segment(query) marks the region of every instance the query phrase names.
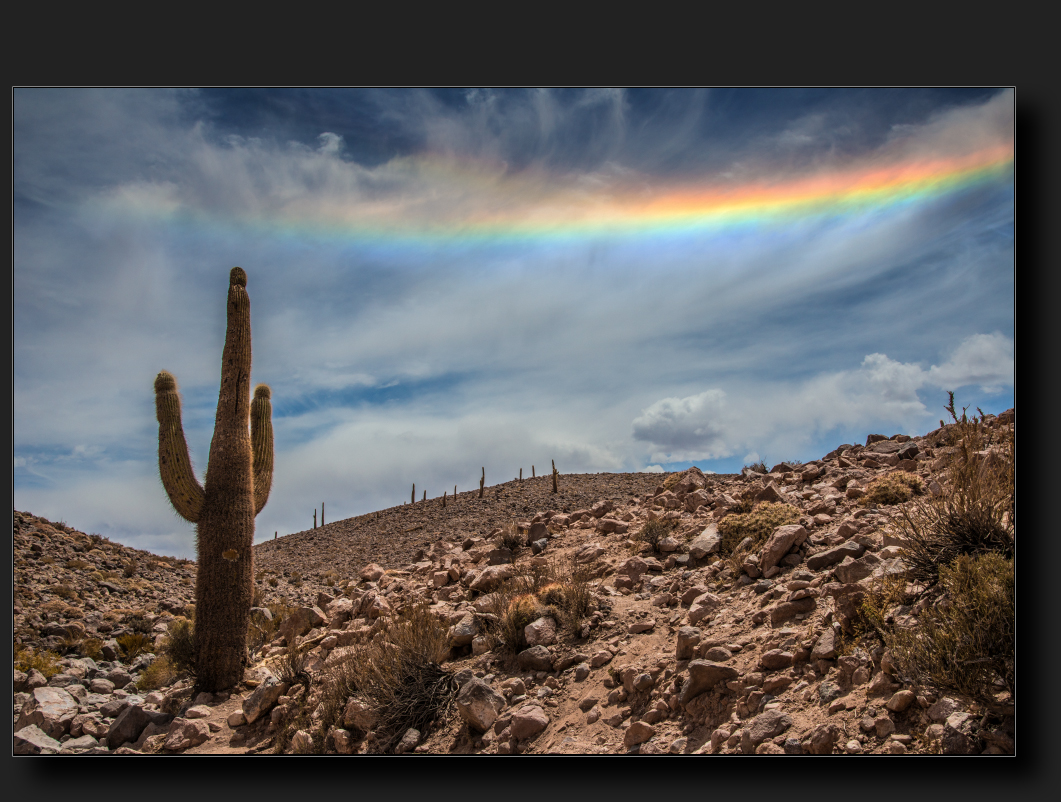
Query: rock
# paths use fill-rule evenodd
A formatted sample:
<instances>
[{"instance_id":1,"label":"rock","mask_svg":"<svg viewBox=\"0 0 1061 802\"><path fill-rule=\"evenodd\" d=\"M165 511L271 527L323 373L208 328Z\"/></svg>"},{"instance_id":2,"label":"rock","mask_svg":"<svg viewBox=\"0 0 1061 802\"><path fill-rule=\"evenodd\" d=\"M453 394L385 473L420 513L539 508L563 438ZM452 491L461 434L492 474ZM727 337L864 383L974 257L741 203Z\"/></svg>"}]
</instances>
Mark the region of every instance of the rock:
<instances>
[{"instance_id":1,"label":"rock","mask_svg":"<svg viewBox=\"0 0 1061 802\"><path fill-rule=\"evenodd\" d=\"M929 719L935 722L945 721L952 714L958 712L962 712L962 705L956 700L949 697L943 697L929 707L927 713Z\"/></svg>"},{"instance_id":2,"label":"rock","mask_svg":"<svg viewBox=\"0 0 1061 802\"><path fill-rule=\"evenodd\" d=\"M547 647L542 645L537 645L529 648L518 653L517 658L517 662L520 668L538 671L552 671L552 666L553 658Z\"/></svg>"},{"instance_id":3,"label":"rock","mask_svg":"<svg viewBox=\"0 0 1061 802\"><path fill-rule=\"evenodd\" d=\"M280 634L289 646L293 646L297 638L303 636L312 629L326 623L328 619L322 610L316 606L312 607L301 607L284 620L280 627Z\"/></svg>"},{"instance_id":4,"label":"rock","mask_svg":"<svg viewBox=\"0 0 1061 802\"><path fill-rule=\"evenodd\" d=\"M845 584L852 584L871 575L873 571L873 566L861 560L855 560L848 556L833 570L839 581Z\"/></svg>"},{"instance_id":5,"label":"rock","mask_svg":"<svg viewBox=\"0 0 1061 802\"><path fill-rule=\"evenodd\" d=\"M469 728L477 732L484 732L491 727L505 704L504 697L488 683L476 677L464 684L457 696L456 704L459 715L468 724Z\"/></svg>"},{"instance_id":6,"label":"rock","mask_svg":"<svg viewBox=\"0 0 1061 802\"><path fill-rule=\"evenodd\" d=\"M878 738L885 738L895 732L895 724L889 716L885 715L880 715L874 721L874 728Z\"/></svg>"},{"instance_id":7,"label":"rock","mask_svg":"<svg viewBox=\"0 0 1061 802\"><path fill-rule=\"evenodd\" d=\"M275 705L278 699L288 688L287 684L270 675L265 678L261 683L242 703L242 710L246 719L247 723L252 723Z\"/></svg>"},{"instance_id":8,"label":"rock","mask_svg":"<svg viewBox=\"0 0 1061 802\"><path fill-rule=\"evenodd\" d=\"M973 734L977 720L972 715L962 712L955 712L948 716L944 725L944 731L940 741L943 754L950 755L959 755L976 754L979 750L979 741Z\"/></svg>"},{"instance_id":9,"label":"rock","mask_svg":"<svg viewBox=\"0 0 1061 802\"><path fill-rule=\"evenodd\" d=\"M812 730L801 744L803 753L813 755L827 755L831 754L835 745L840 738L842 733L840 727L832 723L824 723L817 726Z\"/></svg>"},{"instance_id":10,"label":"rock","mask_svg":"<svg viewBox=\"0 0 1061 802\"><path fill-rule=\"evenodd\" d=\"M771 622L774 626L798 615L809 613L815 609L818 601L813 597L806 597L780 603L771 608L769 613Z\"/></svg>"},{"instance_id":11,"label":"rock","mask_svg":"<svg viewBox=\"0 0 1061 802\"><path fill-rule=\"evenodd\" d=\"M680 541L673 537L668 536L662 539L659 544L659 550L664 553L671 553L677 551L681 545Z\"/></svg>"},{"instance_id":12,"label":"rock","mask_svg":"<svg viewBox=\"0 0 1061 802\"><path fill-rule=\"evenodd\" d=\"M606 550L597 543L593 542L585 545L575 554L574 559L576 563L587 563L597 559L606 553Z\"/></svg>"},{"instance_id":13,"label":"rock","mask_svg":"<svg viewBox=\"0 0 1061 802\"><path fill-rule=\"evenodd\" d=\"M28 701L23 705L18 719L15 725L15 731L31 726L36 726L49 737L57 739L69 732L71 720L79 713L78 703L70 693L63 688L35 687Z\"/></svg>"},{"instance_id":14,"label":"rock","mask_svg":"<svg viewBox=\"0 0 1061 802\"><path fill-rule=\"evenodd\" d=\"M760 666L764 669L770 671L777 670L791 666L794 660L794 653L778 649L774 649L766 652L760 657Z\"/></svg>"},{"instance_id":15,"label":"rock","mask_svg":"<svg viewBox=\"0 0 1061 802\"><path fill-rule=\"evenodd\" d=\"M680 705L685 706L693 699L705 692L710 690L720 683L725 683L735 679L740 675L734 667L705 660L692 660L688 665L689 675L684 684L678 700Z\"/></svg>"},{"instance_id":16,"label":"rock","mask_svg":"<svg viewBox=\"0 0 1061 802\"><path fill-rule=\"evenodd\" d=\"M373 582L377 581L385 574L385 570L379 564L372 563L365 566L359 573L360 578L366 581Z\"/></svg>"},{"instance_id":17,"label":"rock","mask_svg":"<svg viewBox=\"0 0 1061 802\"><path fill-rule=\"evenodd\" d=\"M178 718L173 720L168 733L164 742L164 749L171 751L181 751L205 743L210 737L210 730L206 722L201 720L190 720Z\"/></svg>"},{"instance_id":18,"label":"rock","mask_svg":"<svg viewBox=\"0 0 1061 802\"><path fill-rule=\"evenodd\" d=\"M842 695L842 691L838 684L831 680L826 680L821 683L818 690L819 698L822 704L827 704Z\"/></svg>"},{"instance_id":19,"label":"rock","mask_svg":"<svg viewBox=\"0 0 1061 802\"><path fill-rule=\"evenodd\" d=\"M291 739L291 748L295 754L308 754L312 750L313 742L313 738L307 730L300 729L295 732Z\"/></svg>"},{"instance_id":20,"label":"rock","mask_svg":"<svg viewBox=\"0 0 1061 802\"><path fill-rule=\"evenodd\" d=\"M514 713L510 724L512 737L517 740L523 740L533 737L548 727L549 719L541 707L534 705L529 705L521 708Z\"/></svg>"},{"instance_id":21,"label":"rock","mask_svg":"<svg viewBox=\"0 0 1061 802\"><path fill-rule=\"evenodd\" d=\"M462 647L471 644L473 640L478 633L478 627L475 615L469 611L454 625L450 629L448 634L449 638L449 643L451 647Z\"/></svg>"},{"instance_id":22,"label":"rock","mask_svg":"<svg viewBox=\"0 0 1061 802\"><path fill-rule=\"evenodd\" d=\"M59 752L63 745L40 729L37 725L31 724L16 730L13 739L13 754L20 755L54 754Z\"/></svg>"},{"instance_id":23,"label":"rock","mask_svg":"<svg viewBox=\"0 0 1061 802\"><path fill-rule=\"evenodd\" d=\"M246 718L242 710L233 711L228 717L227 722L229 727L234 729L247 723Z\"/></svg>"},{"instance_id":24,"label":"rock","mask_svg":"<svg viewBox=\"0 0 1061 802\"><path fill-rule=\"evenodd\" d=\"M332 731L332 742L338 754L345 755L350 755L354 753L356 740L353 733L345 729L339 728Z\"/></svg>"},{"instance_id":25,"label":"rock","mask_svg":"<svg viewBox=\"0 0 1061 802\"><path fill-rule=\"evenodd\" d=\"M715 613L721 605L721 600L715 595L711 593L704 593L693 601L688 612L688 621L690 625L695 625L705 618Z\"/></svg>"},{"instance_id":26,"label":"rock","mask_svg":"<svg viewBox=\"0 0 1061 802\"><path fill-rule=\"evenodd\" d=\"M137 741L144 729L150 724L164 725L170 723L174 717L158 711L148 711L138 704L133 704L123 710L110 726L105 739L109 749L115 749L125 743Z\"/></svg>"},{"instance_id":27,"label":"rock","mask_svg":"<svg viewBox=\"0 0 1061 802\"><path fill-rule=\"evenodd\" d=\"M753 754L758 746L767 739L780 735L792 725L792 718L778 709L766 711L753 719L750 724L743 729L741 737L741 749L744 754Z\"/></svg>"},{"instance_id":28,"label":"rock","mask_svg":"<svg viewBox=\"0 0 1061 802\"><path fill-rule=\"evenodd\" d=\"M524 628L524 637L529 646L547 646L555 642L557 633L555 620L550 616L546 616L533 621Z\"/></svg>"},{"instance_id":29,"label":"rock","mask_svg":"<svg viewBox=\"0 0 1061 802\"><path fill-rule=\"evenodd\" d=\"M827 627L822 633L817 640L811 653L811 659L816 660L824 660L833 659L838 655L836 644L836 633L831 627Z\"/></svg>"},{"instance_id":30,"label":"rock","mask_svg":"<svg viewBox=\"0 0 1061 802\"><path fill-rule=\"evenodd\" d=\"M616 570L617 574L629 577L631 581L635 584L640 581L641 577L648 569L648 565L647 561L639 557L631 557L624 561Z\"/></svg>"},{"instance_id":31,"label":"rock","mask_svg":"<svg viewBox=\"0 0 1061 802\"><path fill-rule=\"evenodd\" d=\"M687 660L692 658L696 647L699 643L702 636L702 632L699 628L691 626L686 626L679 629L677 636L676 651L676 660Z\"/></svg>"},{"instance_id":32,"label":"rock","mask_svg":"<svg viewBox=\"0 0 1061 802\"><path fill-rule=\"evenodd\" d=\"M489 566L482 571L469 586L472 591L483 593L489 592L495 590L500 584L514 575L515 569L512 564Z\"/></svg>"},{"instance_id":33,"label":"rock","mask_svg":"<svg viewBox=\"0 0 1061 802\"><path fill-rule=\"evenodd\" d=\"M755 500L761 502L782 502L785 498L783 494L779 492L778 488L773 481L769 481L755 496Z\"/></svg>"},{"instance_id":34,"label":"rock","mask_svg":"<svg viewBox=\"0 0 1061 802\"><path fill-rule=\"evenodd\" d=\"M649 741L656 733L656 729L643 721L634 721L625 732L623 742L624 746L628 748Z\"/></svg>"},{"instance_id":35,"label":"rock","mask_svg":"<svg viewBox=\"0 0 1061 802\"><path fill-rule=\"evenodd\" d=\"M632 623L628 626L627 631L630 634L639 634L653 630L655 626L655 620L651 618L646 618L646 619Z\"/></svg>"},{"instance_id":36,"label":"rock","mask_svg":"<svg viewBox=\"0 0 1061 802\"><path fill-rule=\"evenodd\" d=\"M347 702L342 719L344 727L351 727L362 733L369 733L378 721L378 715L375 709L362 700L356 697L350 697Z\"/></svg>"},{"instance_id":37,"label":"rock","mask_svg":"<svg viewBox=\"0 0 1061 802\"><path fill-rule=\"evenodd\" d=\"M528 540L532 542L542 539L548 538L549 534L546 522L541 521L531 523L528 533Z\"/></svg>"},{"instance_id":38,"label":"rock","mask_svg":"<svg viewBox=\"0 0 1061 802\"><path fill-rule=\"evenodd\" d=\"M593 655L590 659L590 667L595 669L603 666L610 662L614 656L612 652L607 650L600 650Z\"/></svg>"},{"instance_id":39,"label":"rock","mask_svg":"<svg viewBox=\"0 0 1061 802\"><path fill-rule=\"evenodd\" d=\"M769 568L775 567L791 549L800 546L810 534L803 525L795 524L778 527L763 547L759 563L759 570L765 573Z\"/></svg>"},{"instance_id":40,"label":"rock","mask_svg":"<svg viewBox=\"0 0 1061 802\"><path fill-rule=\"evenodd\" d=\"M894 682L885 672L880 671L872 678L867 692L871 695L892 695L899 687L898 683Z\"/></svg>"},{"instance_id":41,"label":"rock","mask_svg":"<svg viewBox=\"0 0 1061 802\"><path fill-rule=\"evenodd\" d=\"M854 541L848 541L837 546L812 555L807 558L807 568L816 571L840 563L846 558L859 559L865 552L865 547Z\"/></svg>"},{"instance_id":42,"label":"rock","mask_svg":"<svg viewBox=\"0 0 1061 802\"><path fill-rule=\"evenodd\" d=\"M615 508L613 502L609 500L601 500L592 505L589 514L595 518L601 518Z\"/></svg>"},{"instance_id":43,"label":"rock","mask_svg":"<svg viewBox=\"0 0 1061 802\"><path fill-rule=\"evenodd\" d=\"M709 555L717 552L721 541L721 537L718 532L716 524L712 523L706 528L689 544L688 551L690 558L694 560L702 560Z\"/></svg>"},{"instance_id":44,"label":"rock","mask_svg":"<svg viewBox=\"0 0 1061 802\"><path fill-rule=\"evenodd\" d=\"M621 534L626 533L629 529L629 524L612 518L602 518L597 525L597 530L603 533L617 533Z\"/></svg>"}]
</instances>

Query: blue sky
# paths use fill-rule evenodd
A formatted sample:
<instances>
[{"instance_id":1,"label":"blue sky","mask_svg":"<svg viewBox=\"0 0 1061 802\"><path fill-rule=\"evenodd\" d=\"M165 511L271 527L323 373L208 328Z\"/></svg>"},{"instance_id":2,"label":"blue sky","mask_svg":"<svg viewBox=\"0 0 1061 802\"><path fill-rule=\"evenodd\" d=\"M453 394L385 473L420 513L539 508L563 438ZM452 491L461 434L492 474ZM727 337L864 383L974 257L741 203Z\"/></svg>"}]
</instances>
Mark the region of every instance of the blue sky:
<instances>
[{"instance_id":1,"label":"blue sky","mask_svg":"<svg viewBox=\"0 0 1061 802\"><path fill-rule=\"evenodd\" d=\"M754 460L811 459L872 432L921 434L937 426L950 389L961 403L996 413L1013 405L1014 207L1012 169L853 203L822 195L817 205L781 215L753 203L733 219L685 202L706 192L738 193L843 175L876 176L879 167L936 164L1013 144L1013 96L1009 90L98 90L16 89L13 94L14 348L14 506L156 553L194 556L194 527L174 515L159 481L152 381L162 368L178 377L193 464L206 465L217 398L228 270L245 267L252 308L253 380L273 387L276 468L271 499L256 521L259 539L308 528L322 501L330 521L407 501L411 483L431 497L476 486L482 465L490 485L555 463L561 472L668 470L690 465L726 473ZM680 197L683 216L647 219L643 198L666 204Z\"/></svg>"}]
</instances>

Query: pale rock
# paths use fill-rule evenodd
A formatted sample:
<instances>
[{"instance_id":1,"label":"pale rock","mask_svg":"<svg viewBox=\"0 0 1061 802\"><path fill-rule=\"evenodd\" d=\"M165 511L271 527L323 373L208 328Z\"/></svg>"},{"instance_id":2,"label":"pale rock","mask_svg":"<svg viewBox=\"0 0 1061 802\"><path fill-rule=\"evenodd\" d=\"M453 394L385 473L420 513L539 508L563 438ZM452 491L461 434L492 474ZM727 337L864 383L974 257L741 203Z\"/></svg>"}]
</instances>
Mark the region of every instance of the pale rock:
<instances>
[{"instance_id":1,"label":"pale rock","mask_svg":"<svg viewBox=\"0 0 1061 802\"><path fill-rule=\"evenodd\" d=\"M473 613L469 612L462 616L460 620L450 628L448 635L449 639L449 643L451 647L462 647L471 644L473 640L478 633L478 627L476 617Z\"/></svg>"},{"instance_id":2,"label":"pale rock","mask_svg":"<svg viewBox=\"0 0 1061 802\"><path fill-rule=\"evenodd\" d=\"M69 732L71 722L79 712L78 702L66 689L43 686L33 689L29 699L22 708L14 729L19 730L31 726L36 726L48 736L57 739Z\"/></svg>"},{"instance_id":3,"label":"pale rock","mask_svg":"<svg viewBox=\"0 0 1061 802\"><path fill-rule=\"evenodd\" d=\"M189 719L194 719L205 718L209 716L211 712L209 707L202 705L197 705L188 709L185 713L185 717Z\"/></svg>"},{"instance_id":4,"label":"pale rock","mask_svg":"<svg viewBox=\"0 0 1061 802\"><path fill-rule=\"evenodd\" d=\"M15 730L13 741L13 754L20 755L54 754L59 752L63 745L40 729L37 725L31 724Z\"/></svg>"},{"instance_id":5,"label":"pale rock","mask_svg":"<svg viewBox=\"0 0 1061 802\"><path fill-rule=\"evenodd\" d=\"M469 728L477 732L484 732L491 727L505 704L504 697L494 689L489 683L477 678L473 678L464 684L457 696L456 704L459 715L468 724Z\"/></svg>"},{"instance_id":6,"label":"pale rock","mask_svg":"<svg viewBox=\"0 0 1061 802\"><path fill-rule=\"evenodd\" d=\"M605 649L597 652L590 658L590 667L595 669L602 667L612 660L614 654L610 651Z\"/></svg>"},{"instance_id":7,"label":"pale rock","mask_svg":"<svg viewBox=\"0 0 1061 802\"><path fill-rule=\"evenodd\" d=\"M524 636L526 641L529 646L546 646L550 645L556 641L557 632L555 620L550 616L539 618L527 625L524 629Z\"/></svg>"},{"instance_id":8,"label":"pale rock","mask_svg":"<svg viewBox=\"0 0 1061 802\"><path fill-rule=\"evenodd\" d=\"M169 731L164 742L164 749L171 751L180 751L200 745L208 740L210 736L210 729L205 721L197 720L176 719L171 723Z\"/></svg>"},{"instance_id":9,"label":"pale rock","mask_svg":"<svg viewBox=\"0 0 1061 802\"><path fill-rule=\"evenodd\" d=\"M807 539L809 533L803 525L794 524L778 527L763 546L758 568L765 573L768 569L777 565L790 550L799 546Z\"/></svg>"},{"instance_id":10,"label":"pale rock","mask_svg":"<svg viewBox=\"0 0 1061 802\"><path fill-rule=\"evenodd\" d=\"M343 755L350 755L354 753L355 749L355 739L353 733L345 729L339 728L332 731L332 742L338 754Z\"/></svg>"},{"instance_id":11,"label":"pale rock","mask_svg":"<svg viewBox=\"0 0 1061 802\"><path fill-rule=\"evenodd\" d=\"M776 737L792 726L792 718L778 709L769 709L755 717L743 730L741 738L741 748L744 755L753 754L758 746L767 739Z\"/></svg>"},{"instance_id":12,"label":"pale rock","mask_svg":"<svg viewBox=\"0 0 1061 802\"><path fill-rule=\"evenodd\" d=\"M721 604L719 597L711 593L705 593L693 600L688 613L688 621L690 625L695 625L702 620L715 613L719 608Z\"/></svg>"},{"instance_id":13,"label":"pale rock","mask_svg":"<svg viewBox=\"0 0 1061 802\"><path fill-rule=\"evenodd\" d=\"M362 733L369 733L378 721L378 715L373 707L357 697L350 697L347 702L342 719L344 727L351 727Z\"/></svg>"},{"instance_id":14,"label":"pale rock","mask_svg":"<svg viewBox=\"0 0 1061 802\"><path fill-rule=\"evenodd\" d=\"M247 723L246 717L242 710L237 710L228 715L227 722L229 727L234 729Z\"/></svg>"},{"instance_id":15,"label":"pale rock","mask_svg":"<svg viewBox=\"0 0 1061 802\"><path fill-rule=\"evenodd\" d=\"M291 748L295 754L308 754L312 749L313 743L313 739L308 731L300 729L295 732L291 739Z\"/></svg>"},{"instance_id":16,"label":"pale rock","mask_svg":"<svg viewBox=\"0 0 1061 802\"><path fill-rule=\"evenodd\" d=\"M360 578L366 581L373 582L378 581L385 573L385 569L374 563L370 563L363 568L359 573Z\"/></svg>"},{"instance_id":17,"label":"pale rock","mask_svg":"<svg viewBox=\"0 0 1061 802\"><path fill-rule=\"evenodd\" d=\"M242 710L246 719L247 723L252 723L274 706L281 695L288 689L288 685L282 682L274 676L268 675L261 683L242 703Z\"/></svg>"},{"instance_id":18,"label":"pale rock","mask_svg":"<svg viewBox=\"0 0 1061 802\"><path fill-rule=\"evenodd\" d=\"M721 537L717 530L717 525L713 523L708 526L689 544L688 551L691 560L701 560L709 555L718 551L721 541Z\"/></svg>"},{"instance_id":19,"label":"pale rock","mask_svg":"<svg viewBox=\"0 0 1061 802\"><path fill-rule=\"evenodd\" d=\"M499 565L488 566L476 577L469 587L473 591L483 593L495 590L500 584L509 579L515 574L515 567L511 563Z\"/></svg>"}]
</instances>

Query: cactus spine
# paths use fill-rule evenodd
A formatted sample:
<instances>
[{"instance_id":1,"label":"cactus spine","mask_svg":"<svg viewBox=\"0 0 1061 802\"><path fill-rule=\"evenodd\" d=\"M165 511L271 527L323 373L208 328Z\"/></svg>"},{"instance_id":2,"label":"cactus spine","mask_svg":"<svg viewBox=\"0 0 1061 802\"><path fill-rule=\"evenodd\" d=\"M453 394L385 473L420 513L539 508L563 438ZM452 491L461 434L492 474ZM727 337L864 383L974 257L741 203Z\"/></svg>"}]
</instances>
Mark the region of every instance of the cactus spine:
<instances>
[{"instance_id":1,"label":"cactus spine","mask_svg":"<svg viewBox=\"0 0 1061 802\"><path fill-rule=\"evenodd\" d=\"M210 692L231 688L241 681L247 656L246 639L252 595L254 518L269 499L273 468L273 437L269 386L257 385L252 402L250 395L251 349L250 310L246 273L239 266L231 269L227 306L227 325L218 404L204 485L200 485L194 475L181 421L180 399L175 378L163 370L155 379L156 411L159 424L159 475L175 511L197 527L197 569L195 630L197 689Z\"/></svg>"}]
</instances>

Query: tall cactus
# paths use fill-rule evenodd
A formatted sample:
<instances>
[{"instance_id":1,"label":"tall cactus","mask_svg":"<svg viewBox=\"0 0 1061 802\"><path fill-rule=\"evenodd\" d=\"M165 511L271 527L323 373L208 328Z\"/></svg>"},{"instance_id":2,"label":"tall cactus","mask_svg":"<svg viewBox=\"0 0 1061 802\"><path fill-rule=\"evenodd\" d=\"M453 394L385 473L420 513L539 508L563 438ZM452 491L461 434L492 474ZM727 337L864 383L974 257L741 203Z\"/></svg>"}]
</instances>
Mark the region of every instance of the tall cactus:
<instances>
[{"instance_id":1,"label":"tall cactus","mask_svg":"<svg viewBox=\"0 0 1061 802\"><path fill-rule=\"evenodd\" d=\"M161 480L174 508L183 518L197 525L197 570L195 630L197 689L213 693L239 684L247 658L246 639L252 595L254 518L267 502L272 483L273 459L270 388L260 383L250 399L251 347L250 310L246 272L235 266L230 272L227 311L227 323L218 403L204 486L195 479L181 421L180 399L175 378L169 372L160 372L155 381L157 419L159 423L159 465Z\"/></svg>"}]
</instances>

